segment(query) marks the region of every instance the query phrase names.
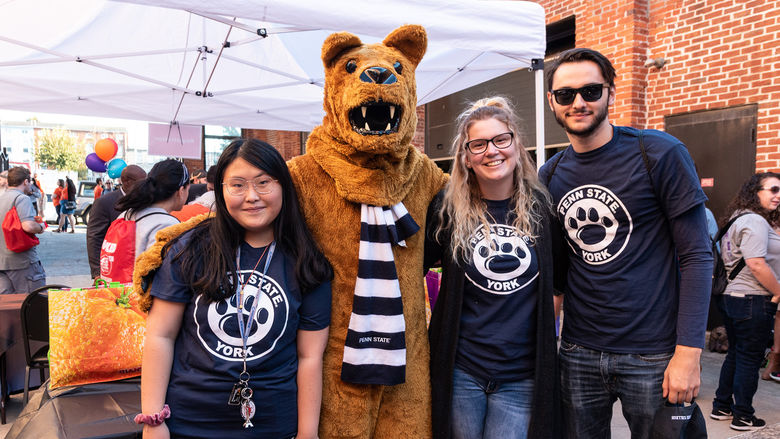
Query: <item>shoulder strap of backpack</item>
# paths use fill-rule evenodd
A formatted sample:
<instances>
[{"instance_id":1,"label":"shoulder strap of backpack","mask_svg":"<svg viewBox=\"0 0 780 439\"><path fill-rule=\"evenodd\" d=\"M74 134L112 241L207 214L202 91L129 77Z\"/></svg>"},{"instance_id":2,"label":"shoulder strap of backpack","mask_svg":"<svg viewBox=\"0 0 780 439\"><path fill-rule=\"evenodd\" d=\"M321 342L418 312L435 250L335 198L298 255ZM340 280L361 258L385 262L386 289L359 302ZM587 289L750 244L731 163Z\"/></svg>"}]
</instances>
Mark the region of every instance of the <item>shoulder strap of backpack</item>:
<instances>
[{"instance_id":1,"label":"shoulder strap of backpack","mask_svg":"<svg viewBox=\"0 0 780 439\"><path fill-rule=\"evenodd\" d=\"M654 184L651 171L651 167L648 156L646 150L644 146L644 140L643 136L644 134L644 130L639 130L639 146L643 161L649 177L651 186L653 188L653 192L657 195Z\"/></svg>"},{"instance_id":2,"label":"shoulder strap of backpack","mask_svg":"<svg viewBox=\"0 0 780 439\"><path fill-rule=\"evenodd\" d=\"M549 187L552 177L559 163L563 157L568 148L564 149L553 163L551 167L550 171L547 177L546 185Z\"/></svg>"},{"instance_id":3,"label":"shoulder strap of backpack","mask_svg":"<svg viewBox=\"0 0 780 439\"><path fill-rule=\"evenodd\" d=\"M158 214L163 215L167 215L175 218L174 216L167 212L150 212L134 220L136 222L137 222L147 217Z\"/></svg>"},{"instance_id":4,"label":"shoulder strap of backpack","mask_svg":"<svg viewBox=\"0 0 780 439\"><path fill-rule=\"evenodd\" d=\"M712 241L714 245L721 240L731 226L738 218L752 212L744 212L732 218L721 228L716 236ZM735 266L732 270L728 275L729 281L733 280L740 272L746 265L744 257L739 259Z\"/></svg>"}]
</instances>

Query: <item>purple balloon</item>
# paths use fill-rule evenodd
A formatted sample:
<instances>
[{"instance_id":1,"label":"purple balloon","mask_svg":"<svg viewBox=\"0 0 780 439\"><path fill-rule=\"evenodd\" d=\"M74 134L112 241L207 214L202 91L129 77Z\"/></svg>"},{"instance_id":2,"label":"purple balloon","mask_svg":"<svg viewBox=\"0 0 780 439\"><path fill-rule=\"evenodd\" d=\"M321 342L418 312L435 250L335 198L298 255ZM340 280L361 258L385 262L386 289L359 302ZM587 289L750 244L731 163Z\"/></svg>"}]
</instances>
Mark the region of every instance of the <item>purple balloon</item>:
<instances>
[{"instance_id":1,"label":"purple balloon","mask_svg":"<svg viewBox=\"0 0 780 439\"><path fill-rule=\"evenodd\" d=\"M85 162L86 166L91 170L95 172L100 172L98 173L106 172L106 164L103 160L98 157L96 153L91 153L86 157Z\"/></svg>"}]
</instances>

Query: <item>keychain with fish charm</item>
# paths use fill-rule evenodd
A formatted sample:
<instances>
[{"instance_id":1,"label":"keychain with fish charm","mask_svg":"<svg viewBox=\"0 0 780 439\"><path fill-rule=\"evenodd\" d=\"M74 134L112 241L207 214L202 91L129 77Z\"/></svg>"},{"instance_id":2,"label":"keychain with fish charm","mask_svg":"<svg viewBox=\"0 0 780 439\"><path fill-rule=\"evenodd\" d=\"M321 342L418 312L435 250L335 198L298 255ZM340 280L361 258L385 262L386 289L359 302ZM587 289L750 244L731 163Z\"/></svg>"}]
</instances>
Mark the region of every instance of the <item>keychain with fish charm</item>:
<instances>
[{"instance_id":1,"label":"keychain with fish charm","mask_svg":"<svg viewBox=\"0 0 780 439\"><path fill-rule=\"evenodd\" d=\"M256 408L251 398L253 393L252 389L249 387L245 387L240 392L242 400L241 407L241 416L245 421L242 427L246 428L253 427L251 420L255 414Z\"/></svg>"}]
</instances>

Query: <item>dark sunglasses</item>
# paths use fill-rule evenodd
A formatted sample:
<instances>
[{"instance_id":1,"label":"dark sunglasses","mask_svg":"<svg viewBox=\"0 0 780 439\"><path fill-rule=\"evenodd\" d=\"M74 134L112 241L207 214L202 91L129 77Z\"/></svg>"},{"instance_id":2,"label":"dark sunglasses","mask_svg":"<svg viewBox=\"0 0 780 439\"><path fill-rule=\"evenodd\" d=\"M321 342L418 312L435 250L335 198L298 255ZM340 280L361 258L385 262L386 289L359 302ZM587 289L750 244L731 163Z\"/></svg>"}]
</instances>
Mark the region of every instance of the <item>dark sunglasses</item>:
<instances>
[{"instance_id":1,"label":"dark sunglasses","mask_svg":"<svg viewBox=\"0 0 780 439\"><path fill-rule=\"evenodd\" d=\"M761 190L765 190L769 191L773 194L778 194L780 191L780 186L771 186L773 187L765 188L761 188Z\"/></svg>"},{"instance_id":2,"label":"dark sunglasses","mask_svg":"<svg viewBox=\"0 0 780 439\"><path fill-rule=\"evenodd\" d=\"M577 94L580 94L585 102L593 102L597 101L602 97L604 88L609 87L609 84L590 84L580 88L563 88L551 91L556 101L559 105L571 105L575 99Z\"/></svg>"}]
</instances>

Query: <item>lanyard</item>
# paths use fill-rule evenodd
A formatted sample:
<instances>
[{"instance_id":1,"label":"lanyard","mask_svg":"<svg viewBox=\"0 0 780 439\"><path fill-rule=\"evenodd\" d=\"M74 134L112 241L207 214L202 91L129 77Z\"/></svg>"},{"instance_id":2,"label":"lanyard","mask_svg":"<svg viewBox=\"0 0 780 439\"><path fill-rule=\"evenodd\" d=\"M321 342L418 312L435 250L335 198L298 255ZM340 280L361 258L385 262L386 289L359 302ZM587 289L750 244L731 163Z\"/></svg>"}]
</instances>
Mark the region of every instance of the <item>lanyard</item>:
<instances>
[{"instance_id":1,"label":"lanyard","mask_svg":"<svg viewBox=\"0 0 780 439\"><path fill-rule=\"evenodd\" d=\"M248 336L255 314L262 286L275 249L275 241L273 241L266 250L269 252L266 260L261 278L257 289L257 293L253 301L246 324L244 324L243 311L244 296L243 294L247 281L237 290L238 300L236 310L239 329L242 341L244 368L246 372L246 348ZM240 269L240 245L237 254L236 268ZM257 263L258 265L263 256L261 256ZM248 273L247 276L251 276L252 273ZM257 264L252 271L257 268Z\"/></svg>"}]
</instances>

